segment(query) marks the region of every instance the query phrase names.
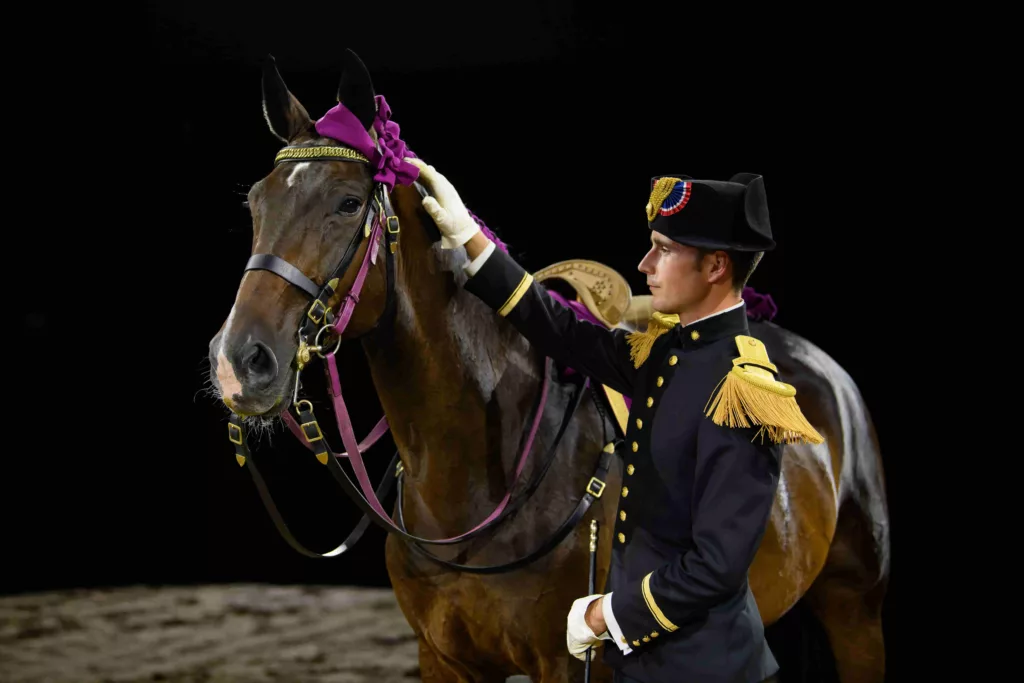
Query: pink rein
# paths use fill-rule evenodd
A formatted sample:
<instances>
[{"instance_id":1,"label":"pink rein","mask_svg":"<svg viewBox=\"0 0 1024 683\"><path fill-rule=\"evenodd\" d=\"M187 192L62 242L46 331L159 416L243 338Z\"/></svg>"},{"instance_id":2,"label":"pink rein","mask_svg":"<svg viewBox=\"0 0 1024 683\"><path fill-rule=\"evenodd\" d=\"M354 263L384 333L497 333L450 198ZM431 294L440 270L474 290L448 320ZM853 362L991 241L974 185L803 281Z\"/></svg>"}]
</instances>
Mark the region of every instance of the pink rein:
<instances>
[{"instance_id":1,"label":"pink rein","mask_svg":"<svg viewBox=\"0 0 1024 683\"><path fill-rule=\"evenodd\" d=\"M330 377L330 387L338 428L346 451L333 457L348 457L359 485L368 504L383 518L390 522L392 516L384 510L375 493L361 455L377 442L389 429L385 415L362 442L357 442L347 408L343 399L340 379L334 353L329 353L326 358ZM352 287L346 296L337 320L332 326L332 331L340 336L349 323L371 265L375 264L383 229L382 218L378 213L370 237L370 243ZM512 493L522 473L536 436L547 400L549 387L549 375L546 371L540 403L525 445L517 463L514 477L505 496L494 511L483 521L472 529L458 536L437 541L448 542L457 541L475 532L500 516L510 501ZM293 434L313 452L313 447L291 413L287 409L284 413L284 420Z\"/></svg>"}]
</instances>

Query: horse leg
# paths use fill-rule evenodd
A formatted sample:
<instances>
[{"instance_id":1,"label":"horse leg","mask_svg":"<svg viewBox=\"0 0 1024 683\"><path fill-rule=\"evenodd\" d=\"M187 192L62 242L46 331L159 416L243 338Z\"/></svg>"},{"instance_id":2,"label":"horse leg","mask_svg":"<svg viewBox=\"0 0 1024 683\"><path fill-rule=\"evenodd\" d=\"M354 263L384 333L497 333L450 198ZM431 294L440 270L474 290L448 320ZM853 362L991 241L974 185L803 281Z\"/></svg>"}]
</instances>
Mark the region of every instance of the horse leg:
<instances>
[{"instance_id":1,"label":"horse leg","mask_svg":"<svg viewBox=\"0 0 1024 683\"><path fill-rule=\"evenodd\" d=\"M857 503L850 501L841 509L835 538L824 568L807 593L808 604L824 628L830 643L840 683L882 683L885 678L885 653L881 617L882 604L888 583L888 547L885 534L879 534L868 515L864 514Z\"/></svg>"},{"instance_id":2,"label":"horse leg","mask_svg":"<svg viewBox=\"0 0 1024 683\"><path fill-rule=\"evenodd\" d=\"M431 646L424 636L420 635L418 642L419 647L420 679L423 683L486 683L483 679L457 661L447 657Z\"/></svg>"}]
</instances>

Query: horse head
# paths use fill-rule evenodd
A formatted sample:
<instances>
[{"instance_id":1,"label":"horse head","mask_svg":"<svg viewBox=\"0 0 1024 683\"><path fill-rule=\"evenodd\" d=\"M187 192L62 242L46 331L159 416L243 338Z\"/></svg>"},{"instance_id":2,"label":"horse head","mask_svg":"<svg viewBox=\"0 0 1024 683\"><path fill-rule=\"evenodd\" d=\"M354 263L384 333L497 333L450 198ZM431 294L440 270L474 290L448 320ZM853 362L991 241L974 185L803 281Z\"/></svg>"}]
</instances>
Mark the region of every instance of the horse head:
<instances>
[{"instance_id":1,"label":"horse head","mask_svg":"<svg viewBox=\"0 0 1024 683\"><path fill-rule=\"evenodd\" d=\"M378 142L381 132L379 105L368 71L356 55L348 50L337 94L339 105L333 109L358 136L365 134L365 144L347 145L324 135L299 101L287 88L271 56L265 62L262 79L263 112L271 133L285 143L271 172L250 187L247 200L253 227L252 253L229 314L208 346L212 388L230 410L242 416L273 416L287 407L302 366L309 361L310 354L337 347L341 339L361 336L374 329L385 313L387 294L386 258L377 258L381 242L389 242L395 223L388 222L390 207L387 188L380 180L387 173ZM339 326L334 310L350 295L354 299L344 325Z\"/></svg>"}]
</instances>

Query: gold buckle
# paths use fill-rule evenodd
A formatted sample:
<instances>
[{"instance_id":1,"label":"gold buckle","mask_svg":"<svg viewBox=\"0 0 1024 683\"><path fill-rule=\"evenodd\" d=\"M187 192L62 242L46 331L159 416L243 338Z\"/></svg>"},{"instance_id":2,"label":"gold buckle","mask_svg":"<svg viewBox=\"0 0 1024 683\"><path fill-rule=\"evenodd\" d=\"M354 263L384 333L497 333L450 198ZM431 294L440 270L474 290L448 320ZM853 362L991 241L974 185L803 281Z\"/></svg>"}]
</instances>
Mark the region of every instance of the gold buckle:
<instances>
[{"instance_id":1,"label":"gold buckle","mask_svg":"<svg viewBox=\"0 0 1024 683\"><path fill-rule=\"evenodd\" d=\"M319 324L323 318L326 313L327 308L325 304L318 299L315 299L307 313L307 316L315 323ZM318 303L323 310L319 313L317 317L314 317L313 312L316 307Z\"/></svg>"},{"instance_id":2,"label":"gold buckle","mask_svg":"<svg viewBox=\"0 0 1024 683\"><path fill-rule=\"evenodd\" d=\"M596 477L592 477L588 484L586 488L586 492L592 495L596 498L600 498L606 486L605 482L600 481ZM599 487L596 492L591 490L596 483Z\"/></svg>"},{"instance_id":3,"label":"gold buckle","mask_svg":"<svg viewBox=\"0 0 1024 683\"><path fill-rule=\"evenodd\" d=\"M230 442L237 445L243 445L243 440L242 431L240 427L239 427L233 423L228 423L229 440ZM234 437L234 435L237 431L237 441Z\"/></svg>"},{"instance_id":4,"label":"gold buckle","mask_svg":"<svg viewBox=\"0 0 1024 683\"><path fill-rule=\"evenodd\" d=\"M312 420L314 421L303 423L300 426L304 435L310 443L323 439L323 435L316 420ZM315 438L311 438L306 431L306 426L312 425L315 427L317 436Z\"/></svg>"},{"instance_id":5,"label":"gold buckle","mask_svg":"<svg viewBox=\"0 0 1024 683\"><path fill-rule=\"evenodd\" d=\"M385 226L390 234L398 234L400 231L400 223L399 218L396 214L392 216L385 216ZM396 226L394 230L391 229L391 220L393 220L396 222Z\"/></svg>"}]
</instances>

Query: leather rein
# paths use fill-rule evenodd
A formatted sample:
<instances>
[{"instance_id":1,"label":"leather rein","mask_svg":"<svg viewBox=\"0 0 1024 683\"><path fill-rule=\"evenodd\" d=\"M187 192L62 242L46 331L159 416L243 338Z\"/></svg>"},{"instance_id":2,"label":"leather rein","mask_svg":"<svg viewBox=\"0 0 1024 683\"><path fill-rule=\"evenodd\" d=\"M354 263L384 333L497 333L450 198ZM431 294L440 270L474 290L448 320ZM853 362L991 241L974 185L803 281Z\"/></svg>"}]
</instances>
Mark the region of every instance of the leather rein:
<instances>
[{"instance_id":1,"label":"leather rein","mask_svg":"<svg viewBox=\"0 0 1024 683\"><path fill-rule=\"evenodd\" d=\"M406 540L417 552L450 569L487 574L511 571L532 562L553 549L568 535L603 491L612 454L621 442L621 438L608 442L577 506L547 541L527 555L507 564L487 566L469 566L442 560L419 544L450 545L471 540L509 517L532 495L553 463L556 451L589 383L589 379L577 384L552 444L517 500L510 500L533 446L547 401L552 372L552 359L546 359L544 382L534 410L534 415L508 491L494 511L474 528L451 538L427 539L410 534L405 527L402 511L403 468L397 451L380 485L374 490L361 455L390 430L385 415L361 443L357 441L344 399L335 354L340 347L341 337L352 316L371 266L376 265L382 239L385 244L384 252L387 289L385 309L373 331L390 331L395 316L395 255L399 246L400 224L391 204L387 184L376 182L364 212L361 230L355 232L335 270L324 285L318 285L285 259L269 253L252 254L244 270L269 270L313 298L299 325L295 384L291 402L298 419L285 409L282 416L291 433L325 465L341 487L365 515L342 543L326 553L313 552L297 541L282 518L248 448L241 417L232 411L227 428L238 464L248 468L260 496L280 534L293 549L310 558L335 557L352 548L371 522ZM323 358L338 429L346 451L338 454L331 450L314 414L311 401L299 397L301 372L315 356ZM349 291L341 299L337 313L327 304L337 293L340 280L348 274L363 239L370 241ZM320 150L317 160L354 162L364 160L343 147ZM306 147L286 147L276 156L275 165L290 161L310 161ZM379 502L388 495L397 481L397 524ZM347 457L357 480L355 484L338 461ZM609 421L597 397L593 398L605 426ZM422 185L413 183L423 197L428 193ZM332 336L338 341L329 349Z\"/></svg>"}]
</instances>

